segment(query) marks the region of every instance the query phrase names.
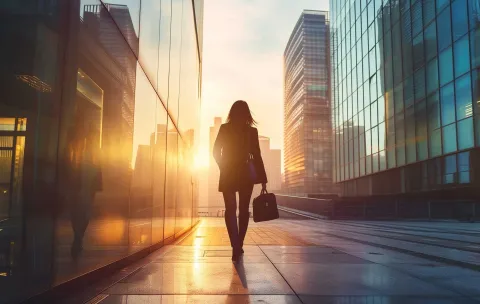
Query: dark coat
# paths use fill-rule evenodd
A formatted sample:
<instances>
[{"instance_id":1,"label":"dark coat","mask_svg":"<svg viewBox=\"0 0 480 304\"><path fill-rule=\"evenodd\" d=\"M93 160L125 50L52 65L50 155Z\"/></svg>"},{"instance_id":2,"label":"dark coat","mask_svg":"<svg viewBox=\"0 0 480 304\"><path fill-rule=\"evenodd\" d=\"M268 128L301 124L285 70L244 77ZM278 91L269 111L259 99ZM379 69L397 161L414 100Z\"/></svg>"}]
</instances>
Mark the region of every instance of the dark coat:
<instances>
[{"instance_id":1,"label":"dark coat","mask_svg":"<svg viewBox=\"0 0 480 304\"><path fill-rule=\"evenodd\" d=\"M257 129L249 126L241 127L236 126L230 123L226 123L221 126L213 147L213 155L220 169L219 192L234 192L245 187L253 185L245 168L249 153L253 155L253 160L257 175L257 181L254 183L267 183L267 178L260 150L259 144L258 133Z\"/></svg>"}]
</instances>

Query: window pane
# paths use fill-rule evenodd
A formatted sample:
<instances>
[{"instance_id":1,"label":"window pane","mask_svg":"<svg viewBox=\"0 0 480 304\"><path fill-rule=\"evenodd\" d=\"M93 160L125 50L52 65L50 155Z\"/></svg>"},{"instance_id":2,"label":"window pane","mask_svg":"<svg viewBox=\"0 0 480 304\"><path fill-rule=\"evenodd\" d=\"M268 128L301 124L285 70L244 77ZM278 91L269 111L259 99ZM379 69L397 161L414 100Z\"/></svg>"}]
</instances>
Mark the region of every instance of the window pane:
<instances>
[{"instance_id":1,"label":"window pane","mask_svg":"<svg viewBox=\"0 0 480 304\"><path fill-rule=\"evenodd\" d=\"M479 76L480 70L474 70L471 75L472 79L472 90L473 110L473 114L476 115L480 115L480 103L477 101L480 101L480 78Z\"/></svg>"},{"instance_id":2,"label":"window pane","mask_svg":"<svg viewBox=\"0 0 480 304\"><path fill-rule=\"evenodd\" d=\"M437 91L436 93L432 95L427 98L428 116L428 126L430 130L434 130L439 128L440 126L440 114L439 95Z\"/></svg>"},{"instance_id":3,"label":"window pane","mask_svg":"<svg viewBox=\"0 0 480 304\"><path fill-rule=\"evenodd\" d=\"M403 86L404 85L400 84L396 86L394 92L394 97L395 113L399 113L403 111L404 107L403 92Z\"/></svg>"},{"instance_id":4,"label":"window pane","mask_svg":"<svg viewBox=\"0 0 480 304\"><path fill-rule=\"evenodd\" d=\"M378 127L374 127L373 129L372 127L371 139L372 137L372 153L377 153L379 151L379 147L378 143L379 139Z\"/></svg>"},{"instance_id":5,"label":"window pane","mask_svg":"<svg viewBox=\"0 0 480 304\"><path fill-rule=\"evenodd\" d=\"M450 9L445 9L437 18L437 32L439 33L438 38L438 47L439 51L440 51L448 47L451 43L452 42L451 37L451 26Z\"/></svg>"},{"instance_id":6,"label":"window pane","mask_svg":"<svg viewBox=\"0 0 480 304\"><path fill-rule=\"evenodd\" d=\"M437 43L436 26L436 22L434 21L425 29L424 34L424 38L426 58L428 60L436 56L437 54Z\"/></svg>"},{"instance_id":7,"label":"window pane","mask_svg":"<svg viewBox=\"0 0 480 304\"><path fill-rule=\"evenodd\" d=\"M424 41L423 34L421 33L414 38L413 43L413 69L415 70L422 66L425 62L424 55Z\"/></svg>"},{"instance_id":8,"label":"window pane","mask_svg":"<svg viewBox=\"0 0 480 304\"><path fill-rule=\"evenodd\" d=\"M427 135L426 102L427 101L423 100L415 105L415 110L416 132L416 136L417 150L418 160L424 160L428 158L427 141Z\"/></svg>"},{"instance_id":9,"label":"window pane","mask_svg":"<svg viewBox=\"0 0 480 304\"><path fill-rule=\"evenodd\" d=\"M367 156L372 154L372 145L371 130L367 130L369 131L366 131L365 136L366 154Z\"/></svg>"},{"instance_id":10,"label":"window pane","mask_svg":"<svg viewBox=\"0 0 480 304\"><path fill-rule=\"evenodd\" d=\"M448 126L444 127L443 128L443 149L445 154L452 153L450 152L455 152L457 149L456 125L456 124L454 123Z\"/></svg>"},{"instance_id":11,"label":"window pane","mask_svg":"<svg viewBox=\"0 0 480 304\"><path fill-rule=\"evenodd\" d=\"M458 122L457 130L458 142L458 146L459 150L461 150L471 148L474 146L473 122L473 118L469 118Z\"/></svg>"},{"instance_id":12,"label":"window pane","mask_svg":"<svg viewBox=\"0 0 480 304\"><path fill-rule=\"evenodd\" d=\"M413 39L411 31L411 26L410 15L408 11L402 18L401 29L402 27L402 38L403 64L403 68L404 78L412 74L413 65L412 64L412 41Z\"/></svg>"},{"instance_id":13,"label":"window pane","mask_svg":"<svg viewBox=\"0 0 480 304\"><path fill-rule=\"evenodd\" d=\"M415 101L425 98L425 70L426 69L422 68L416 72L414 76L415 97Z\"/></svg>"},{"instance_id":14,"label":"window pane","mask_svg":"<svg viewBox=\"0 0 480 304\"><path fill-rule=\"evenodd\" d=\"M366 174L371 174L372 172L372 156L370 155L366 157Z\"/></svg>"},{"instance_id":15,"label":"window pane","mask_svg":"<svg viewBox=\"0 0 480 304\"><path fill-rule=\"evenodd\" d=\"M370 106L367 106L365 109L364 113L365 125L365 130L369 130L372 127L370 115Z\"/></svg>"},{"instance_id":16,"label":"window pane","mask_svg":"<svg viewBox=\"0 0 480 304\"><path fill-rule=\"evenodd\" d=\"M428 94L438 89L438 83L439 85L438 76L438 65L436 57L435 59L429 62L427 66L426 76L427 88L427 92Z\"/></svg>"},{"instance_id":17,"label":"window pane","mask_svg":"<svg viewBox=\"0 0 480 304\"><path fill-rule=\"evenodd\" d=\"M448 5L449 1L450 0L436 0L437 6L437 13L439 12Z\"/></svg>"},{"instance_id":18,"label":"window pane","mask_svg":"<svg viewBox=\"0 0 480 304\"><path fill-rule=\"evenodd\" d=\"M459 176L459 183L469 183L470 181L470 152L465 152L457 154L457 161Z\"/></svg>"},{"instance_id":19,"label":"window pane","mask_svg":"<svg viewBox=\"0 0 480 304\"><path fill-rule=\"evenodd\" d=\"M412 18L412 28L413 34L414 36L418 34L421 31L423 27L422 12L422 1L417 1L413 6L411 10Z\"/></svg>"},{"instance_id":20,"label":"window pane","mask_svg":"<svg viewBox=\"0 0 480 304\"><path fill-rule=\"evenodd\" d=\"M457 0L452 3L451 9L452 13L453 40L455 40L461 37L468 32L468 23L467 4L467 0Z\"/></svg>"},{"instance_id":21,"label":"window pane","mask_svg":"<svg viewBox=\"0 0 480 304\"><path fill-rule=\"evenodd\" d=\"M435 0L424 0L418 2L423 2L423 14L424 24L428 24L435 16Z\"/></svg>"},{"instance_id":22,"label":"window pane","mask_svg":"<svg viewBox=\"0 0 480 304\"><path fill-rule=\"evenodd\" d=\"M371 105L370 110L371 108L371 116L372 126L376 126L378 123L378 115L377 102L375 102Z\"/></svg>"},{"instance_id":23,"label":"window pane","mask_svg":"<svg viewBox=\"0 0 480 304\"><path fill-rule=\"evenodd\" d=\"M473 113L472 104L471 86L470 73L456 80L455 85L455 92L456 110L456 114L457 120L459 120L472 116Z\"/></svg>"},{"instance_id":24,"label":"window pane","mask_svg":"<svg viewBox=\"0 0 480 304\"><path fill-rule=\"evenodd\" d=\"M470 63L469 46L468 35L465 36L465 37L458 41L454 44L454 49L455 77L457 77L465 73L470 70Z\"/></svg>"},{"instance_id":25,"label":"window pane","mask_svg":"<svg viewBox=\"0 0 480 304\"><path fill-rule=\"evenodd\" d=\"M414 100L413 83L413 77L408 77L410 78L405 79L404 84L404 92L405 108L409 107L409 106L413 105Z\"/></svg>"},{"instance_id":26,"label":"window pane","mask_svg":"<svg viewBox=\"0 0 480 304\"><path fill-rule=\"evenodd\" d=\"M429 143L429 147L430 157L434 157L438 156L442 154L441 135L441 129L431 131L430 129Z\"/></svg>"},{"instance_id":27,"label":"window pane","mask_svg":"<svg viewBox=\"0 0 480 304\"><path fill-rule=\"evenodd\" d=\"M440 73L440 82L441 86L442 86L453 80L453 70L452 53L452 49L450 48L441 53L439 58L440 60L440 69L439 67Z\"/></svg>"},{"instance_id":28,"label":"window pane","mask_svg":"<svg viewBox=\"0 0 480 304\"><path fill-rule=\"evenodd\" d=\"M400 115L396 115L395 122L396 120L396 127L395 125L396 131L395 133L396 137L396 147L397 161L397 165L400 166L405 164L405 132L404 119L403 114L398 114Z\"/></svg>"},{"instance_id":29,"label":"window pane","mask_svg":"<svg viewBox=\"0 0 480 304\"><path fill-rule=\"evenodd\" d=\"M386 143L385 127L385 123L384 122L380 124L379 124L378 128L379 146L378 150L381 151L385 149Z\"/></svg>"},{"instance_id":30,"label":"window pane","mask_svg":"<svg viewBox=\"0 0 480 304\"><path fill-rule=\"evenodd\" d=\"M470 46L471 60L471 64L472 68L479 67L480 65L480 28L475 30L470 33Z\"/></svg>"},{"instance_id":31,"label":"window pane","mask_svg":"<svg viewBox=\"0 0 480 304\"><path fill-rule=\"evenodd\" d=\"M414 107L410 107L406 109L405 114L406 141L407 159L407 163L411 163L416 161L416 145L415 132L416 134L415 125L415 114Z\"/></svg>"},{"instance_id":32,"label":"window pane","mask_svg":"<svg viewBox=\"0 0 480 304\"><path fill-rule=\"evenodd\" d=\"M451 83L441 89L441 108L442 126L448 125L454 122L455 120L455 111L454 92L454 88L453 83Z\"/></svg>"},{"instance_id":33,"label":"window pane","mask_svg":"<svg viewBox=\"0 0 480 304\"><path fill-rule=\"evenodd\" d=\"M443 168L444 178L444 183L451 183L455 182L455 173L457 173L456 155L451 155L444 158L444 164Z\"/></svg>"},{"instance_id":34,"label":"window pane","mask_svg":"<svg viewBox=\"0 0 480 304\"><path fill-rule=\"evenodd\" d=\"M392 35L392 40L393 62L394 84L398 84L402 79L402 61L401 42L403 38L400 33L400 28L399 23L398 23L393 26Z\"/></svg>"}]
</instances>

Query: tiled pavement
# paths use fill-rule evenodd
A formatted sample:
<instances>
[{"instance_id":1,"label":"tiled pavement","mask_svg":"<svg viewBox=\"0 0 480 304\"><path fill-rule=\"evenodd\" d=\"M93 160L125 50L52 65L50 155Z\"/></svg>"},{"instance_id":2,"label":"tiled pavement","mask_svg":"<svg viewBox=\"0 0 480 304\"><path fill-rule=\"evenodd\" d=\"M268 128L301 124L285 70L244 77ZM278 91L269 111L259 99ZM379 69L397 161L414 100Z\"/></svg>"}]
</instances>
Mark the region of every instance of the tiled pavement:
<instances>
[{"instance_id":1,"label":"tiled pavement","mask_svg":"<svg viewBox=\"0 0 480 304\"><path fill-rule=\"evenodd\" d=\"M414 256L326 235L325 230L338 232L333 224L316 221L281 220L258 224L251 224L243 261L235 266L231 262L231 253L223 220L210 218L203 220L196 230L175 245L166 246L145 259L142 266L105 290L89 303L115 304L120 303L292 303L465 303L476 303L480 298L480 272L443 264Z\"/></svg>"}]
</instances>

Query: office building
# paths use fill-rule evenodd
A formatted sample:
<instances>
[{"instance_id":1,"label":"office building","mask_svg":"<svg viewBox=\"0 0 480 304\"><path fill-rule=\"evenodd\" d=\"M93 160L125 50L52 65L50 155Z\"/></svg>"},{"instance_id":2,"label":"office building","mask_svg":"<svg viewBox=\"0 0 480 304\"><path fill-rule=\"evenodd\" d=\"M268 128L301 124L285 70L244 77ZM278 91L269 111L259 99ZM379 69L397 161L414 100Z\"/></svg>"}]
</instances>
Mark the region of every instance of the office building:
<instances>
[{"instance_id":1,"label":"office building","mask_svg":"<svg viewBox=\"0 0 480 304\"><path fill-rule=\"evenodd\" d=\"M301 15L291 35L284 53L284 157L285 183L285 192L298 195L304 195L316 193L334 193L332 182L333 155L332 150L332 133L330 95L330 67L329 44L329 18L327 12L306 10Z\"/></svg>"},{"instance_id":2,"label":"office building","mask_svg":"<svg viewBox=\"0 0 480 304\"><path fill-rule=\"evenodd\" d=\"M384 196L412 198L420 197L432 199L471 198L478 197L479 171L480 120L478 88L479 83L478 70L480 66L479 31L480 25L478 2L459 0L451 1L353 1L331 0L331 27L332 73L335 160L334 178L340 187L342 196Z\"/></svg>"},{"instance_id":3,"label":"office building","mask_svg":"<svg viewBox=\"0 0 480 304\"><path fill-rule=\"evenodd\" d=\"M270 138L263 136L259 136L259 142L262 158L263 160L268 181L268 185L267 187L269 191L277 191L281 189L281 149L271 149L270 144Z\"/></svg>"},{"instance_id":4,"label":"office building","mask_svg":"<svg viewBox=\"0 0 480 304\"><path fill-rule=\"evenodd\" d=\"M121 261L143 255L178 238L197 222L198 180L193 168L193 158L198 141L201 77L203 0L135 1L61 0L7 0L0 3L0 39L10 42L0 47L0 84L2 95L0 102L0 278L0 303L15 303Z\"/></svg>"}]
</instances>

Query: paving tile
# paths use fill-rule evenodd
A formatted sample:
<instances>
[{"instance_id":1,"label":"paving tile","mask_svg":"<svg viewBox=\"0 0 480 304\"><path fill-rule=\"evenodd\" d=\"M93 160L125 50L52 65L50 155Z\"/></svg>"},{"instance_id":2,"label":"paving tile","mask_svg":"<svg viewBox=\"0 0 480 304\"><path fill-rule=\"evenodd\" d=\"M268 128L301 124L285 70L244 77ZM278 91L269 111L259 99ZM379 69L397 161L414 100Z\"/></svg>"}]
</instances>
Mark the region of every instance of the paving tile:
<instances>
[{"instance_id":1,"label":"paving tile","mask_svg":"<svg viewBox=\"0 0 480 304\"><path fill-rule=\"evenodd\" d=\"M428 266L422 265L395 264L394 264L388 266L396 269L410 274L414 276L426 279L440 279L456 277L480 277L480 272L472 270L454 266L446 265L432 265Z\"/></svg>"},{"instance_id":2,"label":"paving tile","mask_svg":"<svg viewBox=\"0 0 480 304\"><path fill-rule=\"evenodd\" d=\"M434 265L441 265L439 263L429 260L405 254L389 251L387 250L373 249L367 252L356 252L344 251L349 254L375 263L384 264L401 264Z\"/></svg>"},{"instance_id":3,"label":"paving tile","mask_svg":"<svg viewBox=\"0 0 480 304\"><path fill-rule=\"evenodd\" d=\"M155 263L228 263L232 264L231 257L231 251L229 251L219 256L212 255L207 257L207 253L202 257L187 257L183 256L177 257L173 256L159 257L152 261ZM244 263L248 264L249 263L270 263L270 260L264 255L250 255L246 254L243 258Z\"/></svg>"},{"instance_id":4,"label":"paving tile","mask_svg":"<svg viewBox=\"0 0 480 304\"><path fill-rule=\"evenodd\" d=\"M316 253L302 254L290 253L284 254L266 253L271 261L276 264L279 263L313 263L336 264L361 264L372 263L366 260L343 253L339 252L334 253Z\"/></svg>"},{"instance_id":5,"label":"paving tile","mask_svg":"<svg viewBox=\"0 0 480 304\"><path fill-rule=\"evenodd\" d=\"M300 300L295 295L162 295L112 295L98 303L105 304L202 304L244 304L248 303L277 304L301 304Z\"/></svg>"},{"instance_id":6,"label":"paving tile","mask_svg":"<svg viewBox=\"0 0 480 304\"><path fill-rule=\"evenodd\" d=\"M437 285L459 293L466 296L480 296L480 276L471 277L473 276L466 277L456 277L437 279L433 279L430 281Z\"/></svg>"},{"instance_id":7,"label":"paving tile","mask_svg":"<svg viewBox=\"0 0 480 304\"><path fill-rule=\"evenodd\" d=\"M235 266L231 263L153 263L148 265L111 287L106 293L111 294L197 294L211 295L214 294L218 295L229 294L267 294L271 295L282 294L293 294L293 292L285 281L277 271L272 264L257 264L251 263L239 264Z\"/></svg>"},{"instance_id":8,"label":"paving tile","mask_svg":"<svg viewBox=\"0 0 480 304\"><path fill-rule=\"evenodd\" d=\"M258 247L266 254L268 255L269 253L274 254L278 254L297 253L301 254L308 253L326 253L339 252L339 251L329 247L321 246L267 246L263 245Z\"/></svg>"},{"instance_id":9,"label":"paving tile","mask_svg":"<svg viewBox=\"0 0 480 304\"><path fill-rule=\"evenodd\" d=\"M299 296L304 304L316 304L320 303L325 304L457 304L473 304L478 302L471 299L460 297L445 297L423 296L351 296L339 296L335 297L329 296Z\"/></svg>"},{"instance_id":10,"label":"paving tile","mask_svg":"<svg viewBox=\"0 0 480 304\"><path fill-rule=\"evenodd\" d=\"M297 294L308 295L329 295L334 296L353 295L432 295L458 295L402 273L377 264L336 264L330 265L309 263L307 264L276 264L277 267L285 278L296 292Z\"/></svg>"},{"instance_id":11,"label":"paving tile","mask_svg":"<svg viewBox=\"0 0 480 304\"><path fill-rule=\"evenodd\" d=\"M267 224L259 224L251 223L245 239L245 244L248 245L311 245L311 244L302 240L281 228L270 226ZM230 245L227 229L224 224L220 226L209 227L204 224L205 226L198 229L181 241L178 245L188 245L192 246L197 245L207 245L226 246Z\"/></svg>"}]
</instances>

